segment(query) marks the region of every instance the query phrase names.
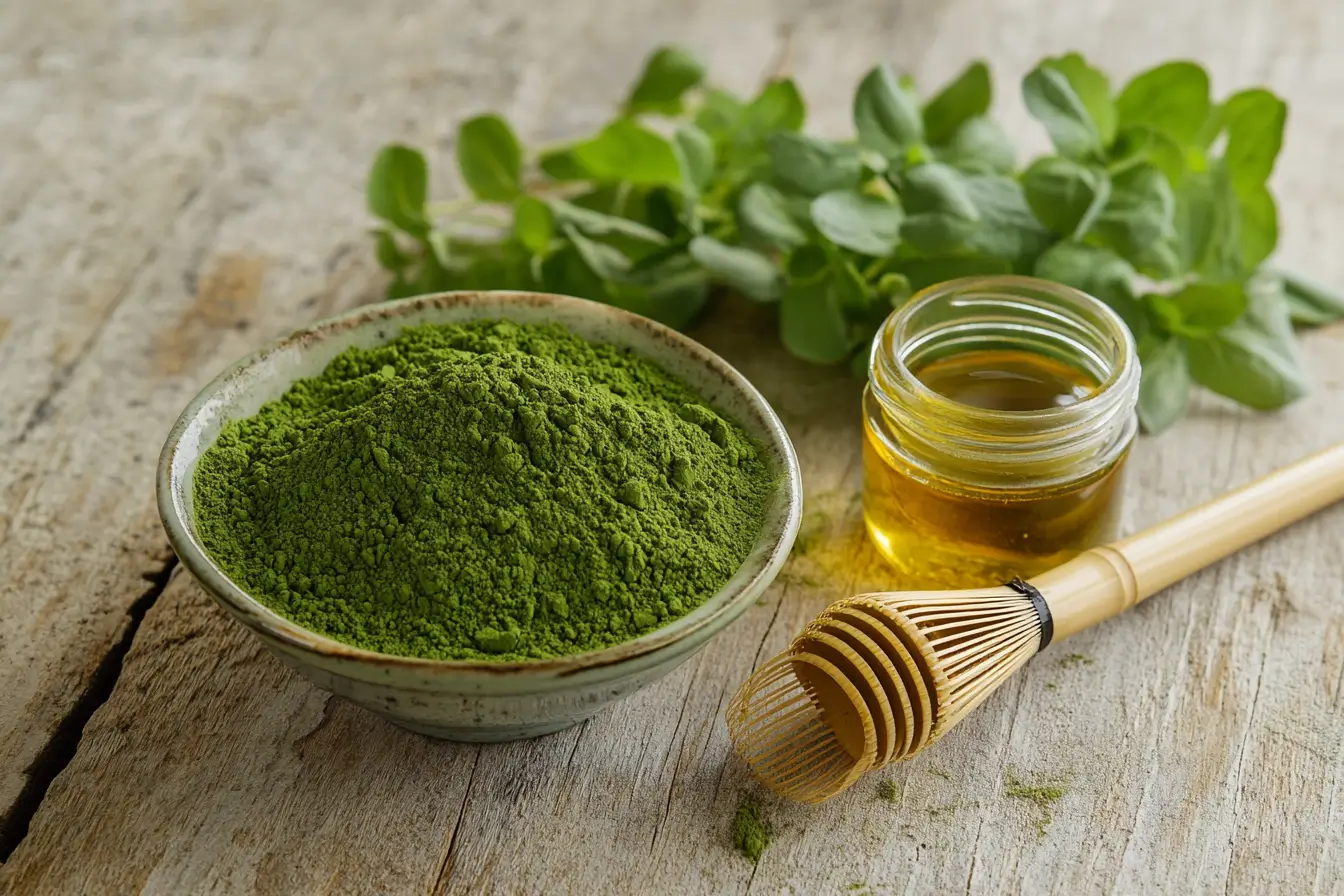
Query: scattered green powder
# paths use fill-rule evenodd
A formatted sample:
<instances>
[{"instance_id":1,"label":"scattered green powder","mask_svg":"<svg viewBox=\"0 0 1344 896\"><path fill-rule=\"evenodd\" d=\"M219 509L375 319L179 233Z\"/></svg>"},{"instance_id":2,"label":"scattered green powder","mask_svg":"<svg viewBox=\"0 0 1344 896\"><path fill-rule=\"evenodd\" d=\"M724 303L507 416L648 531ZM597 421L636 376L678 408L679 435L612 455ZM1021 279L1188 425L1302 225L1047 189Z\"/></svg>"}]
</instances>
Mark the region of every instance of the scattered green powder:
<instances>
[{"instance_id":1,"label":"scattered green powder","mask_svg":"<svg viewBox=\"0 0 1344 896\"><path fill-rule=\"evenodd\" d=\"M831 515L824 510L809 510L804 515L800 525L799 533L794 543L793 554L797 556L804 556L813 550L818 544L831 522Z\"/></svg>"},{"instance_id":2,"label":"scattered green powder","mask_svg":"<svg viewBox=\"0 0 1344 896\"><path fill-rule=\"evenodd\" d=\"M1052 805L1069 792L1062 782L1041 781L1030 783L1023 781L1010 771L1005 777L1004 792L1007 797L1026 801L1033 804L1037 812L1036 827L1038 837L1044 837L1053 818Z\"/></svg>"},{"instance_id":3,"label":"scattered green powder","mask_svg":"<svg viewBox=\"0 0 1344 896\"><path fill-rule=\"evenodd\" d=\"M1095 660L1087 655L1077 653L1073 653L1062 658L1058 661L1058 665L1063 668L1070 668L1080 665L1090 665L1094 664Z\"/></svg>"},{"instance_id":4,"label":"scattered green powder","mask_svg":"<svg viewBox=\"0 0 1344 896\"><path fill-rule=\"evenodd\" d=\"M720 588L743 563L761 527L773 477L752 441L677 379L652 363L615 347L590 343L559 327L490 322L413 327L382 348L345 350L316 378L301 381L251 418L229 423L199 463L194 490L200 535L211 556L237 583L273 610L310 630L350 644L389 654L444 659L522 660L579 653L634 639L692 610Z\"/></svg>"},{"instance_id":5,"label":"scattered green powder","mask_svg":"<svg viewBox=\"0 0 1344 896\"><path fill-rule=\"evenodd\" d=\"M892 779L882 779L877 786L877 796L881 799L887 802L894 803L899 802L901 794L900 789Z\"/></svg>"},{"instance_id":6,"label":"scattered green powder","mask_svg":"<svg viewBox=\"0 0 1344 896\"><path fill-rule=\"evenodd\" d=\"M744 798L739 805L732 823L732 835L733 843L740 853L754 864L758 863L761 856L771 841L773 832L770 824L763 817L757 804L749 798Z\"/></svg>"},{"instance_id":7,"label":"scattered green powder","mask_svg":"<svg viewBox=\"0 0 1344 896\"><path fill-rule=\"evenodd\" d=\"M1056 690L1058 687L1057 683L1053 682L1045 682L1045 688L1051 690Z\"/></svg>"},{"instance_id":8,"label":"scattered green powder","mask_svg":"<svg viewBox=\"0 0 1344 896\"><path fill-rule=\"evenodd\" d=\"M942 778L945 780L951 780L951 774L946 770L935 765L929 765L926 770L929 774Z\"/></svg>"}]
</instances>

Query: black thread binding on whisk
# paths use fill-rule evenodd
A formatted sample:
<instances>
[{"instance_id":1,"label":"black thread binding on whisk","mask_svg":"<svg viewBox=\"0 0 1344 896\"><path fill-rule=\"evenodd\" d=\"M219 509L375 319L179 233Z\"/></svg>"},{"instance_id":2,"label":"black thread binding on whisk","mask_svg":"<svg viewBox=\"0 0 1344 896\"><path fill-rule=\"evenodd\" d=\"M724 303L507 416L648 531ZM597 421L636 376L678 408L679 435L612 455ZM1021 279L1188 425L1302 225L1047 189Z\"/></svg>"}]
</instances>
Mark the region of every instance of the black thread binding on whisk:
<instances>
[{"instance_id":1,"label":"black thread binding on whisk","mask_svg":"<svg viewBox=\"0 0 1344 896\"><path fill-rule=\"evenodd\" d=\"M1033 585L1019 577L1016 577L1005 585L1029 598L1039 618L1041 625L1040 643L1038 648L1038 652L1045 649L1050 643L1053 637L1054 629L1053 618L1047 603L1041 592Z\"/></svg>"}]
</instances>

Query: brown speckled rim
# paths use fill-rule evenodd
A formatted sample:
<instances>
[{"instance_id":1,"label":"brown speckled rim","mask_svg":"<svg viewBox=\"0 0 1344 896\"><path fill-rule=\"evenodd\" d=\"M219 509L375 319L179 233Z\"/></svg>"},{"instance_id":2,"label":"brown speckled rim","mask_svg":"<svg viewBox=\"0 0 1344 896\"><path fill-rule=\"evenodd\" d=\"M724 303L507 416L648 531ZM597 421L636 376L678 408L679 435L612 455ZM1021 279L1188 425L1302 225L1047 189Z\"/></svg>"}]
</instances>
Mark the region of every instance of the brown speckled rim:
<instances>
[{"instance_id":1,"label":"brown speckled rim","mask_svg":"<svg viewBox=\"0 0 1344 896\"><path fill-rule=\"evenodd\" d=\"M634 660L668 648L709 626L707 637L738 618L782 569L800 527L803 487L796 454L783 426L767 402L743 375L707 348L680 333L640 315L600 303L564 296L517 291L446 292L365 306L294 332L237 362L209 383L187 406L174 425L161 452L157 473L157 504L170 543L185 566L214 598L249 628L297 650L334 659L354 660L367 667L398 668L437 675L498 677L541 672L545 678L561 678ZM374 328L378 344L395 338L403 325L433 321L411 320L438 309L453 309L455 321L510 317L510 310L529 309L528 320L547 310L598 318L618 332L625 328L662 343L706 371L747 408L750 417L736 421L761 443L774 464L779 490L765 525L744 566L727 585L692 612L640 638L600 650L551 659L515 662L451 661L401 657L360 649L306 630L270 610L238 586L212 561L197 537L187 505L195 461L208 446L199 443L184 449L183 436L195 427L196 433L235 384L258 374L256 369L281 352L305 351L347 331Z\"/></svg>"}]
</instances>

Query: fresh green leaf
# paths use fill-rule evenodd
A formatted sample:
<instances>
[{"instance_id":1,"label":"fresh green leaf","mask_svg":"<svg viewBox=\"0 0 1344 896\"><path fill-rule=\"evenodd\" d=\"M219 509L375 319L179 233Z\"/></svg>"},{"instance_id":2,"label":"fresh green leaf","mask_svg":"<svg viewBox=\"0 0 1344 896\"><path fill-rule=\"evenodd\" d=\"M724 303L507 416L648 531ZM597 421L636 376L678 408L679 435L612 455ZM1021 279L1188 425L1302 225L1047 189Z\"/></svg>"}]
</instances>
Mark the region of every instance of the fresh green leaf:
<instances>
[{"instance_id":1,"label":"fresh green leaf","mask_svg":"<svg viewBox=\"0 0 1344 896\"><path fill-rule=\"evenodd\" d=\"M642 215L628 212L624 214L641 219L657 232L669 239L678 235L683 226L699 233L698 207L683 187L680 204L676 201L672 189L668 187L649 189L644 200L644 210Z\"/></svg>"},{"instance_id":2,"label":"fresh green leaf","mask_svg":"<svg viewBox=\"0 0 1344 896\"><path fill-rule=\"evenodd\" d=\"M729 92L719 89L712 89L707 91L693 123L716 140L725 140L741 127L746 107L744 102Z\"/></svg>"},{"instance_id":3,"label":"fresh green leaf","mask_svg":"<svg viewBox=\"0 0 1344 896\"><path fill-rule=\"evenodd\" d=\"M762 90L742 111L742 123L745 128L754 133L766 133L779 130L788 131L799 131L806 118L806 107L796 84L790 79L780 79L769 82Z\"/></svg>"},{"instance_id":4,"label":"fresh green leaf","mask_svg":"<svg viewBox=\"0 0 1344 896\"><path fill-rule=\"evenodd\" d=\"M447 268L451 263L447 235L442 231L431 229L425 239L430 251L440 266Z\"/></svg>"},{"instance_id":5,"label":"fresh green leaf","mask_svg":"<svg viewBox=\"0 0 1344 896\"><path fill-rule=\"evenodd\" d=\"M984 115L989 109L992 99L992 89L989 71L984 62L978 60L973 62L924 107L922 115L924 138L931 144L937 145L951 141L955 135L969 120Z\"/></svg>"},{"instance_id":6,"label":"fresh green leaf","mask_svg":"<svg viewBox=\"0 0 1344 896\"><path fill-rule=\"evenodd\" d=\"M630 119L620 119L605 127L598 135L573 147L572 153L576 161L598 179L629 182L639 186L680 185L681 167L671 142Z\"/></svg>"},{"instance_id":7,"label":"fresh green leaf","mask_svg":"<svg viewBox=\"0 0 1344 896\"><path fill-rule=\"evenodd\" d=\"M847 190L827 192L812 201L811 217L818 230L835 244L864 255L885 256L893 251L899 241L902 216L901 206L880 198Z\"/></svg>"},{"instance_id":8,"label":"fresh green leaf","mask_svg":"<svg viewBox=\"0 0 1344 896\"><path fill-rule=\"evenodd\" d=\"M1011 259L1016 267L1029 269L1039 255L1053 242L1053 238L1038 222L1027 203L1021 183L1014 178L997 175L971 175L966 177L966 188L980 220L968 238L969 249L978 254Z\"/></svg>"},{"instance_id":9,"label":"fresh green leaf","mask_svg":"<svg viewBox=\"0 0 1344 896\"><path fill-rule=\"evenodd\" d=\"M1285 296L1285 289L1283 280L1269 272L1257 272L1244 282L1247 303L1245 315L1240 323L1245 323L1268 335L1279 353L1300 360Z\"/></svg>"},{"instance_id":10,"label":"fresh green leaf","mask_svg":"<svg viewBox=\"0 0 1344 896\"><path fill-rule=\"evenodd\" d=\"M1057 69L1043 65L1030 72L1023 81L1023 98L1028 110L1046 129L1052 142L1060 154L1077 159L1099 158L1104 148L1102 136L1097 124L1067 76Z\"/></svg>"},{"instance_id":11,"label":"fresh green leaf","mask_svg":"<svg viewBox=\"0 0 1344 896\"><path fill-rule=\"evenodd\" d=\"M667 243L667 237L657 230L625 217L605 214L561 200L550 200L547 204L557 220L570 225L585 234L592 237L624 236L642 242L658 245Z\"/></svg>"},{"instance_id":12,"label":"fresh green leaf","mask_svg":"<svg viewBox=\"0 0 1344 896\"><path fill-rule=\"evenodd\" d=\"M1238 92L1223 103L1219 115L1228 136L1223 158L1235 188L1238 192L1263 185L1271 173L1281 146L1287 111L1286 103L1268 91L1259 88Z\"/></svg>"},{"instance_id":13,"label":"fresh green leaf","mask_svg":"<svg viewBox=\"0 0 1344 896\"><path fill-rule=\"evenodd\" d=\"M1023 186L1028 204L1039 221L1048 228L1061 235L1077 239L1087 232L1108 201L1111 188L1110 179L1103 168L1096 165L1088 165L1061 157L1044 157L1031 165L1023 175Z\"/></svg>"},{"instance_id":14,"label":"fresh green leaf","mask_svg":"<svg viewBox=\"0 0 1344 896\"><path fill-rule=\"evenodd\" d=\"M1010 174L1016 163L1016 152L1011 141L998 123L984 116L968 119L955 133L950 142L937 144L933 148L937 160L967 172Z\"/></svg>"},{"instance_id":15,"label":"fresh green leaf","mask_svg":"<svg viewBox=\"0 0 1344 896\"><path fill-rule=\"evenodd\" d=\"M908 213L940 213L968 221L978 221L980 216L969 190L967 175L944 163L930 162L913 167L905 171L897 183L903 206Z\"/></svg>"},{"instance_id":16,"label":"fresh green leaf","mask_svg":"<svg viewBox=\"0 0 1344 896\"><path fill-rule=\"evenodd\" d=\"M521 196L515 201L514 208L513 231L521 244L534 254L543 253L549 245L554 233L554 222L551 210L543 201L530 196Z\"/></svg>"},{"instance_id":17,"label":"fresh green leaf","mask_svg":"<svg viewBox=\"0 0 1344 896\"><path fill-rule=\"evenodd\" d=\"M1220 163L1210 170L1189 175L1182 184L1177 200L1174 220L1182 270L1197 272L1216 280L1234 280L1243 276L1239 203L1225 168Z\"/></svg>"},{"instance_id":18,"label":"fresh green leaf","mask_svg":"<svg viewBox=\"0 0 1344 896\"><path fill-rule=\"evenodd\" d=\"M367 186L367 202L370 213L413 235L422 236L429 230L430 224L424 213L428 184L428 169L423 155L410 147L395 144L384 147L378 154L371 168Z\"/></svg>"},{"instance_id":19,"label":"fresh green leaf","mask_svg":"<svg viewBox=\"0 0 1344 896\"><path fill-rule=\"evenodd\" d=\"M1278 228L1276 204L1266 185L1261 185L1237 191L1238 209L1238 226L1240 241L1241 263L1244 270L1255 270L1273 251L1278 241Z\"/></svg>"},{"instance_id":20,"label":"fresh green leaf","mask_svg":"<svg viewBox=\"0 0 1344 896\"><path fill-rule=\"evenodd\" d=\"M961 256L940 258L917 258L900 262L900 273L906 277L911 291L916 292L936 284L960 278L1006 274L1011 272L1011 263L1005 259L980 256Z\"/></svg>"},{"instance_id":21,"label":"fresh green leaf","mask_svg":"<svg viewBox=\"0 0 1344 896\"><path fill-rule=\"evenodd\" d=\"M692 258L715 277L750 298L764 302L779 301L783 286L783 275L770 260L751 250L728 245L710 237L700 236L691 241L689 249Z\"/></svg>"},{"instance_id":22,"label":"fresh green leaf","mask_svg":"<svg viewBox=\"0 0 1344 896\"><path fill-rule=\"evenodd\" d=\"M1109 82L1105 74L1090 65L1078 53L1070 53L1061 57L1045 60L1042 65L1058 72L1066 77L1074 92L1078 96L1095 126L1103 147L1108 146L1114 139L1117 128L1117 109L1110 95Z\"/></svg>"},{"instance_id":23,"label":"fresh green leaf","mask_svg":"<svg viewBox=\"0 0 1344 896\"><path fill-rule=\"evenodd\" d=\"M1297 274L1280 273L1285 300L1293 323L1317 325L1344 319L1344 295L1328 290L1323 286Z\"/></svg>"},{"instance_id":24,"label":"fresh green leaf","mask_svg":"<svg viewBox=\"0 0 1344 896\"><path fill-rule=\"evenodd\" d=\"M679 210L668 205L664 210L672 224L668 232L674 232L677 220L696 233L704 229L699 216L699 203L702 190L710 185L715 171L716 153L713 141L704 131L691 124L684 124L675 131L673 143L681 174L681 206ZM657 192L649 197L656 203L655 197L665 197L665 192Z\"/></svg>"},{"instance_id":25,"label":"fresh green leaf","mask_svg":"<svg viewBox=\"0 0 1344 896\"><path fill-rule=\"evenodd\" d=\"M1140 345L1140 356L1142 375L1137 410L1140 424L1147 433L1156 434L1168 428L1185 414L1188 405L1191 386L1191 378L1182 344L1178 340L1170 338L1155 338Z\"/></svg>"},{"instance_id":26,"label":"fresh green leaf","mask_svg":"<svg viewBox=\"0 0 1344 896\"><path fill-rule=\"evenodd\" d=\"M1185 179L1176 195L1174 223L1178 236L1177 246L1183 271L1196 271L1200 269L1219 231L1220 196L1216 186L1213 173L1205 171L1193 173ZM1227 214L1234 214L1235 210L1228 201Z\"/></svg>"},{"instance_id":27,"label":"fresh green leaf","mask_svg":"<svg viewBox=\"0 0 1344 896\"><path fill-rule=\"evenodd\" d=\"M684 250L669 251L660 257L646 259L633 266L621 281L611 285L612 303L679 329L689 325L705 306L709 295L709 276Z\"/></svg>"},{"instance_id":28,"label":"fresh green leaf","mask_svg":"<svg viewBox=\"0 0 1344 896\"><path fill-rule=\"evenodd\" d=\"M489 201L511 201L521 190L522 153L516 137L507 122L497 115L481 115L463 122L457 133L457 159L464 182L477 198Z\"/></svg>"},{"instance_id":29,"label":"fresh green leaf","mask_svg":"<svg viewBox=\"0 0 1344 896\"><path fill-rule=\"evenodd\" d=\"M413 259L409 256L402 252L391 232L383 227L375 231L376 239L376 255L381 266L389 271L398 272L402 271L412 263Z\"/></svg>"},{"instance_id":30,"label":"fresh green leaf","mask_svg":"<svg viewBox=\"0 0 1344 896\"><path fill-rule=\"evenodd\" d=\"M1120 315L1137 338L1143 336L1148 328L1146 313L1135 295L1133 285L1137 273L1132 265L1109 249L1065 241L1053 245L1037 260L1034 271L1035 276L1070 286L1103 301Z\"/></svg>"},{"instance_id":31,"label":"fresh green leaf","mask_svg":"<svg viewBox=\"0 0 1344 896\"><path fill-rule=\"evenodd\" d=\"M912 92L900 84L888 66L881 65L870 70L857 89L853 105L853 121L860 144L886 157L897 156L908 146L923 141L924 129L917 99Z\"/></svg>"},{"instance_id":32,"label":"fresh green leaf","mask_svg":"<svg viewBox=\"0 0 1344 896\"><path fill-rule=\"evenodd\" d=\"M851 188L856 185L861 171L858 149L808 135L786 131L773 134L766 140L774 175L784 184L809 196L813 196L834 190Z\"/></svg>"},{"instance_id":33,"label":"fresh green leaf","mask_svg":"<svg viewBox=\"0 0 1344 896\"><path fill-rule=\"evenodd\" d=\"M1175 199L1169 182L1161 171L1152 165L1142 164L1129 169L1113 178L1111 194L1102 212L1096 218L1090 232L1104 245L1113 249L1124 258L1141 267L1149 249L1157 243L1176 241L1175 216Z\"/></svg>"},{"instance_id":34,"label":"fresh green leaf","mask_svg":"<svg viewBox=\"0 0 1344 896\"><path fill-rule=\"evenodd\" d=\"M785 197L774 187L763 183L753 183L744 190L739 199L738 210L739 227L750 241L771 248L790 251L807 242L808 236L791 217Z\"/></svg>"},{"instance_id":35,"label":"fresh green leaf","mask_svg":"<svg viewBox=\"0 0 1344 896\"><path fill-rule=\"evenodd\" d=\"M817 281L829 273L830 260L826 252L819 245L809 244L801 247L789 256L786 266L789 278L794 283L809 283Z\"/></svg>"},{"instance_id":36,"label":"fresh green leaf","mask_svg":"<svg viewBox=\"0 0 1344 896\"><path fill-rule=\"evenodd\" d=\"M810 283L792 285L783 295L780 312L780 336L785 347L796 357L818 364L831 364L846 360L853 346L849 336L849 328L834 284L829 277Z\"/></svg>"},{"instance_id":37,"label":"fresh green leaf","mask_svg":"<svg viewBox=\"0 0 1344 896\"><path fill-rule=\"evenodd\" d=\"M907 169L898 181L901 200L907 214L901 230L902 240L919 253L932 256L967 254L981 218L969 186L969 175L942 163L930 162Z\"/></svg>"},{"instance_id":38,"label":"fresh green leaf","mask_svg":"<svg viewBox=\"0 0 1344 896\"><path fill-rule=\"evenodd\" d=\"M626 101L625 108L627 114L655 113L673 115L681 111L683 95L702 81L705 71L703 64L686 50L673 46L658 48L649 58L641 75Z\"/></svg>"},{"instance_id":39,"label":"fresh green leaf","mask_svg":"<svg viewBox=\"0 0 1344 896\"><path fill-rule=\"evenodd\" d=\"M1208 75L1200 65L1189 61L1172 61L1140 73L1128 83L1115 101L1121 128L1134 127L1149 128L1172 139L1181 146L1193 145L1212 108Z\"/></svg>"},{"instance_id":40,"label":"fresh green leaf","mask_svg":"<svg viewBox=\"0 0 1344 896\"><path fill-rule=\"evenodd\" d=\"M1172 236L1146 246L1133 256L1133 264L1143 276L1153 280L1168 280L1177 277L1180 273L1180 262L1176 236Z\"/></svg>"},{"instance_id":41,"label":"fresh green leaf","mask_svg":"<svg viewBox=\"0 0 1344 896\"><path fill-rule=\"evenodd\" d=\"M977 229L977 222L943 212L927 212L907 215L902 224L901 238L904 243L920 254L932 256L965 254L971 252L971 240Z\"/></svg>"},{"instance_id":42,"label":"fresh green leaf","mask_svg":"<svg viewBox=\"0 0 1344 896\"><path fill-rule=\"evenodd\" d=\"M682 184L701 190L709 184L714 174L715 160L715 152L712 139L703 131L693 125L685 124L676 129L673 146L676 152L681 171Z\"/></svg>"},{"instance_id":43,"label":"fresh green leaf","mask_svg":"<svg viewBox=\"0 0 1344 896\"><path fill-rule=\"evenodd\" d=\"M1189 284L1169 296L1153 295L1146 298L1170 331L1183 336L1202 337L1211 335L1240 318L1247 308L1247 298L1241 283L1216 283L1199 281Z\"/></svg>"},{"instance_id":44,"label":"fresh green leaf","mask_svg":"<svg viewBox=\"0 0 1344 896\"><path fill-rule=\"evenodd\" d=\"M1292 332L1288 308L1281 291L1269 279L1247 287L1248 309L1244 318L1208 337L1184 340L1190 369L1196 381L1208 388L1233 400L1259 410L1272 410L1287 404L1308 393L1308 382Z\"/></svg>"},{"instance_id":45,"label":"fresh green leaf","mask_svg":"<svg viewBox=\"0 0 1344 896\"><path fill-rule=\"evenodd\" d=\"M1286 292L1285 299L1292 323L1299 326L1313 327L1337 321L1344 317L1344 313L1329 309L1323 309L1314 305L1307 299L1296 293Z\"/></svg>"},{"instance_id":46,"label":"fresh green leaf","mask_svg":"<svg viewBox=\"0 0 1344 896\"><path fill-rule=\"evenodd\" d=\"M427 238L430 249L420 258L421 266L412 283L393 284L404 294L420 294L454 290L509 289L535 289L539 285L530 272L530 255L519 243L512 241L496 244L450 241L442 231L431 231Z\"/></svg>"},{"instance_id":47,"label":"fresh green leaf","mask_svg":"<svg viewBox=\"0 0 1344 896\"><path fill-rule=\"evenodd\" d=\"M548 256L542 264L542 284L548 292L609 303L611 297L607 282L588 263L575 245L567 244Z\"/></svg>"},{"instance_id":48,"label":"fresh green leaf","mask_svg":"<svg viewBox=\"0 0 1344 896\"><path fill-rule=\"evenodd\" d=\"M593 175L578 162L570 148L564 148L551 151L541 155L538 161L538 167L553 180L563 182L582 181L591 179Z\"/></svg>"},{"instance_id":49,"label":"fresh green leaf","mask_svg":"<svg viewBox=\"0 0 1344 896\"><path fill-rule=\"evenodd\" d=\"M1121 129L1110 151L1111 160L1108 167L1112 174L1116 175L1138 164L1148 163L1162 171L1174 189L1180 185L1186 173L1186 152L1172 137L1141 125Z\"/></svg>"},{"instance_id":50,"label":"fresh green leaf","mask_svg":"<svg viewBox=\"0 0 1344 896\"><path fill-rule=\"evenodd\" d=\"M627 274L631 267L631 260L617 249L609 245L589 239L582 234L578 228L565 222L560 227L588 268L601 279L605 281L619 280Z\"/></svg>"},{"instance_id":51,"label":"fresh green leaf","mask_svg":"<svg viewBox=\"0 0 1344 896\"><path fill-rule=\"evenodd\" d=\"M616 306L652 319L676 329L685 329L694 322L707 303L710 294L709 279L701 271L698 279L672 282L655 286L638 286L622 283L616 284L609 289L609 302Z\"/></svg>"},{"instance_id":52,"label":"fresh green leaf","mask_svg":"<svg viewBox=\"0 0 1344 896\"><path fill-rule=\"evenodd\" d=\"M1258 410L1271 410L1279 408L1305 395L1309 389L1306 376L1300 364L1275 352L1265 336L1254 329L1236 327L1207 338L1185 341L1190 367L1196 381L1213 391Z\"/></svg>"},{"instance_id":53,"label":"fresh green leaf","mask_svg":"<svg viewBox=\"0 0 1344 896\"><path fill-rule=\"evenodd\" d=\"M861 179L865 181L874 176L885 174L891 166L886 158L869 149L860 149L860 157L862 166Z\"/></svg>"}]
</instances>

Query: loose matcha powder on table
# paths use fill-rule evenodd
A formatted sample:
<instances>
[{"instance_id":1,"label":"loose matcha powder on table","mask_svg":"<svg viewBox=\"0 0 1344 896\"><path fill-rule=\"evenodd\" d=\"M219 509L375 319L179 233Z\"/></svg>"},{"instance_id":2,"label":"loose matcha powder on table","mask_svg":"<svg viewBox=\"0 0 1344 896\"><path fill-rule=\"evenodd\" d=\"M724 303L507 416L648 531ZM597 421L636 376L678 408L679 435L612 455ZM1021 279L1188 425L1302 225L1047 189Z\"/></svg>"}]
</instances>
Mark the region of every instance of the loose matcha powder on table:
<instances>
[{"instance_id":1,"label":"loose matcha powder on table","mask_svg":"<svg viewBox=\"0 0 1344 896\"><path fill-rule=\"evenodd\" d=\"M753 442L675 377L623 349L588 342L557 326L476 323L409 328L385 347L345 350L318 377L300 382L252 418L229 423L200 461L194 484L199 532L210 555L238 584L273 610L306 628L356 646L389 654L446 659L520 660L574 654L634 639L692 610L721 587L743 562L762 525L773 478Z\"/></svg>"}]
</instances>

